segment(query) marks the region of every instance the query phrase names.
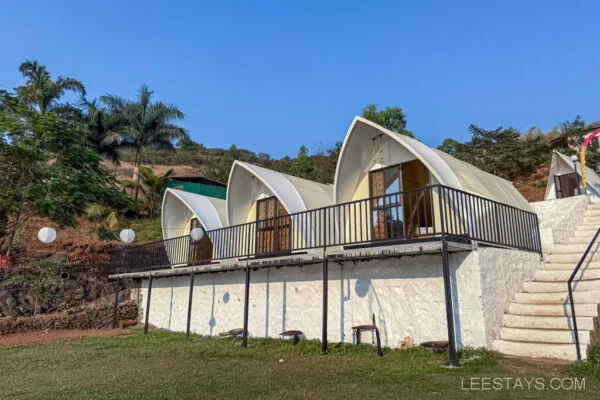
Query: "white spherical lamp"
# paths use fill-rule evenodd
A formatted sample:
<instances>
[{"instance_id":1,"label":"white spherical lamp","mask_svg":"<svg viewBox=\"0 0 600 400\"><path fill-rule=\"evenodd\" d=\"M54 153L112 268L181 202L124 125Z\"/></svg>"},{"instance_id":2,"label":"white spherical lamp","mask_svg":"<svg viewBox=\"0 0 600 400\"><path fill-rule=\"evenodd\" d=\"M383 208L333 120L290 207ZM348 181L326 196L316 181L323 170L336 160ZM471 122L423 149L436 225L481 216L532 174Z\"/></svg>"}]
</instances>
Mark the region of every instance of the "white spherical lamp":
<instances>
[{"instance_id":1,"label":"white spherical lamp","mask_svg":"<svg viewBox=\"0 0 600 400\"><path fill-rule=\"evenodd\" d=\"M572 154L571 159L573 162L577 162L578 159L577 155L573 155Z\"/></svg>"},{"instance_id":2,"label":"white spherical lamp","mask_svg":"<svg viewBox=\"0 0 600 400\"><path fill-rule=\"evenodd\" d=\"M52 242L56 239L56 232L53 228L49 227L45 227L41 229L40 229L38 233L38 239L42 242L48 244Z\"/></svg>"},{"instance_id":3,"label":"white spherical lamp","mask_svg":"<svg viewBox=\"0 0 600 400\"><path fill-rule=\"evenodd\" d=\"M190 235L193 241L200 241L204 236L204 230L201 228L195 228L191 230Z\"/></svg>"},{"instance_id":4,"label":"white spherical lamp","mask_svg":"<svg viewBox=\"0 0 600 400\"><path fill-rule=\"evenodd\" d=\"M130 243L134 241L135 237L135 232L131 229L123 229L120 233L120 240L126 243Z\"/></svg>"}]
</instances>

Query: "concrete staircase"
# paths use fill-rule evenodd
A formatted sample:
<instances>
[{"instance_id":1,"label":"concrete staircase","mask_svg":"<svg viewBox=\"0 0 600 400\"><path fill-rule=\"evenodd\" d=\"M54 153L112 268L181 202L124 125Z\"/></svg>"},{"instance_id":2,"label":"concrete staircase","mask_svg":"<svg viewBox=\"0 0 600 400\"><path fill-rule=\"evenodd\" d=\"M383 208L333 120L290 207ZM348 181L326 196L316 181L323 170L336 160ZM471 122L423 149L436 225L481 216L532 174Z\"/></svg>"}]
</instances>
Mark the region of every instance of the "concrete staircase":
<instances>
[{"instance_id":1,"label":"concrete staircase","mask_svg":"<svg viewBox=\"0 0 600 400\"><path fill-rule=\"evenodd\" d=\"M546 255L544 267L536 272L533 281L524 282L504 316L503 324L499 332L499 337L494 343L494 348L504 354L525 357L544 357L571 360L577 360L574 332L572 328L571 310L568 296L567 281L600 226L600 201L594 199L585 210L582 221L572 234L567 244L556 244L544 249ZM600 300L600 244L595 244L580 271L573 282L575 306L582 358L586 358L587 347L595 336L594 328L599 329L598 316Z\"/></svg>"}]
</instances>

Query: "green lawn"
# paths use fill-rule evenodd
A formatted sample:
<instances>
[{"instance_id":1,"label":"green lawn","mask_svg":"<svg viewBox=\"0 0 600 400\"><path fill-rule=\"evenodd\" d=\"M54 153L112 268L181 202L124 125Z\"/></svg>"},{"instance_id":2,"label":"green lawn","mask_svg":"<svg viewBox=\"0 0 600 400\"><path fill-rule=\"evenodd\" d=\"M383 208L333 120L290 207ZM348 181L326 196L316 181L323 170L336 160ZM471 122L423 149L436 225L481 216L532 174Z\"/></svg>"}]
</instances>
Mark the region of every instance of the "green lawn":
<instances>
[{"instance_id":1,"label":"green lawn","mask_svg":"<svg viewBox=\"0 0 600 400\"><path fill-rule=\"evenodd\" d=\"M236 399L304 398L321 399L337 398L344 399L383 398L398 399L541 398L600 399L600 368L596 365L561 365L501 358L493 352L465 352L461 357L463 365L456 369L445 368L447 361L443 355L430 354L421 348L399 351L386 350L381 359L372 346L331 345L329 355L320 355L320 342L304 341L294 347L290 341L268 340L250 340L248 349L243 349L237 340L194 337L186 343L184 335L157 331L145 336L137 329L118 336L82 339L77 341L5 348L0 348L0 399L189 399L193 398ZM545 390L531 390L516 388L510 382L511 390L463 391L473 377L477 383L483 378L539 378L545 381ZM585 390L576 391L554 390L549 386L551 377L585 377Z\"/></svg>"}]
</instances>

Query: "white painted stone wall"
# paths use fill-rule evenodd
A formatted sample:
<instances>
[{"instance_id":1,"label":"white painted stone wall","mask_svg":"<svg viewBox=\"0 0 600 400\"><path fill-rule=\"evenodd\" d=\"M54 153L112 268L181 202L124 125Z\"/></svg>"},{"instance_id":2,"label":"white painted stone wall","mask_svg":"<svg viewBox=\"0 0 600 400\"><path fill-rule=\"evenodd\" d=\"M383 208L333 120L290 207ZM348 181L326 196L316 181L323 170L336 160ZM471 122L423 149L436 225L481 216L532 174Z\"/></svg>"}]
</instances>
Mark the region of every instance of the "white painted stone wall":
<instances>
[{"instance_id":1,"label":"white painted stone wall","mask_svg":"<svg viewBox=\"0 0 600 400\"><path fill-rule=\"evenodd\" d=\"M562 244L566 243L574 229L579 224L583 217L583 213L590 201L590 196L575 196L567 198L535 202L531 203L532 208L538 216L542 244L542 248L547 247L553 244Z\"/></svg>"},{"instance_id":2,"label":"white painted stone wall","mask_svg":"<svg viewBox=\"0 0 600 400\"><path fill-rule=\"evenodd\" d=\"M409 335L417 343L432 340L447 340L444 290L440 255L423 255L358 262L329 263L328 339L332 342L353 342L351 326L371 323L373 313L381 332L382 345L399 348L401 339ZM481 247L478 251L452 253L450 257L454 297L457 340L461 345L490 346L501 323L504 310L523 276L536 267L535 254L516 251ZM322 297L321 264L308 266L263 269L251 272L249 323L249 335L255 337L279 337L280 332L291 329L302 330L309 339L321 339ZM212 335L243 326L244 282L244 271L196 275L191 329L195 334ZM176 331L185 331L189 288L189 276L154 278L149 323L157 327ZM143 280L141 292L141 312L145 313L148 280ZM371 335L366 333L362 339L366 342L371 341Z\"/></svg>"},{"instance_id":3,"label":"white painted stone wall","mask_svg":"<svg viewBox=\"0 0 600 400\"><path fill-rule=\"evenodd\" d=\"M503 320L504 314L510 302L514 297L520 285L525 281L531 280L536 270L542 266L542 260L540 254L508 249L503 250L494 248L480 246L476 252L478 259L477 261L480 269L481 298L484 318L485 332L485 345L490 345L496 337Z\"/></svg>"}]
</instances>

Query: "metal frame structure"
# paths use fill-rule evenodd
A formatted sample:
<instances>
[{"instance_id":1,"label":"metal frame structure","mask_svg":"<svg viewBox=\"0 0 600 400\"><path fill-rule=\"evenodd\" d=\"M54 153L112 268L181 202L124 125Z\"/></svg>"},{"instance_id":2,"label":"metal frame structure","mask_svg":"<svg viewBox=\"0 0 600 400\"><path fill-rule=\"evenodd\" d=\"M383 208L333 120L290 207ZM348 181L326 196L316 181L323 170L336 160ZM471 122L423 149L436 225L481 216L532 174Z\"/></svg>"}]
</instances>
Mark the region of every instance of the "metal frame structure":
<instances>
[{"instance_id":1,"label":"metal frame structure","mask_svg":"<svg viewBox=\"0 0 600 400\"><path fill-rule=\"evenodd\" d=\"M534 252L541 254L541 242L537 214L443 185L432 185L427 187L359 200L263 220L213 230L207 232L213 243L213 257L209 260L189 260L190 248L193 244L189 236L185 236L126 248L113 252L110 273L114 276L139 272L149 278L144 332L147 333L153 272L161 270L199 265L230 259L245 261L245 283L243 337L243 347L247 347L250 285L250 260L265 257L255 249L258 224L281 218L291 219L290 249L286 249L285 254L272 253L267 257L274 257L309 251L322 250L323 285L322 328L322 353L327 354L328 272L328 250L334 247L347 249L374 246L382 246L435 241L441 241L441 262L444 284L450 359L453 366L457 363L453 297L451 282L448 243L485 244ZM383 239L373 239L372 205L383 198L383 204L390 204L390 212L386 215L383 223L390 224L392 235ZM393 227L396 222L392 216L401 214L393 207L408 207L415 229L410 231L398 230L394 232ZM186 338L189 338L193 287L193 274L200 271L191 271ZM204 272L218 272L208 269Z\"/></svg>"}]
</instances>

